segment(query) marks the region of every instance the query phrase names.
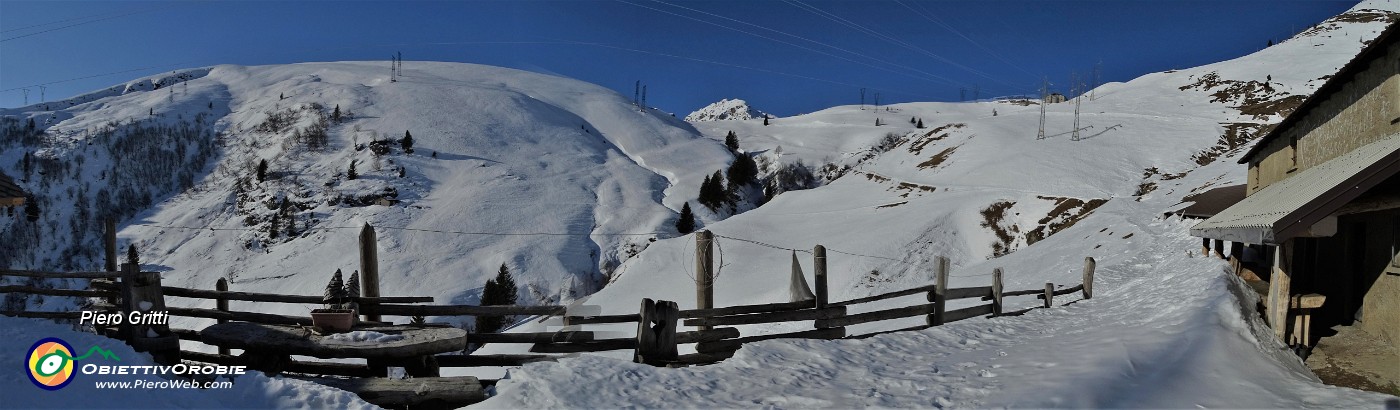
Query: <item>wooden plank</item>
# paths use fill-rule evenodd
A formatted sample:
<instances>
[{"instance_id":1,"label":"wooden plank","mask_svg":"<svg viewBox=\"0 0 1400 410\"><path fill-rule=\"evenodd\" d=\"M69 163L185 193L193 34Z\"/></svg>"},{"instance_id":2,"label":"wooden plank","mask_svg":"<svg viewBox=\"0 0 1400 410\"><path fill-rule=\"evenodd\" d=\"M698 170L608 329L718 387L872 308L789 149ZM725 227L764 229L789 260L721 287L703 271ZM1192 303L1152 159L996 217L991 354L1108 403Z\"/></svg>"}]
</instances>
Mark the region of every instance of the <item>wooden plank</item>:
<instances>
[{"instance_id":1,"label":"wooden plank","mask_svg":"<svg viewBox=\"0 0 1400 410\"><path fill-rule=\"evenodd\" d=\"M218 298L216 301L216 310L224 312L228 312L231 310L229 304L229 299L225 298ZM216 284L216 291L223 292L228 291L228 280L225 278L219 278ZM230 355L231 353L230 349L226 347L219 347L218 353L222 355ZM216 323L227 323L227 319L218 319Z\"/></svg>"},{"instance_id":2,"label":"wooden plank","mask_svg":"<svg viewBox=\"0 0 1400 410\"><path fill-rule=\"evenodd\" d=\"M354 342L340 339L333 335L323 336L317 334L307 327L267 325L243 322L231 322L209 326L199 332L201 337L206 344L260 352L274 352L287 355L299 355L328 358L400 359L462 350L466 347L467 333L463 330L450 327L366 326L354 328L358 331L378 332L399 339L369 343Z\"/></svg>"},{"instance_id":3,"label":"wooden plank","mask_svg":"<svg viewBox=\"0 0 1400 410\"><path fill-rule=\"evenodd\" d=\"M556 332L521 333L473 333L467 335L467 342L472 343L553 343L586 342L595 340L594 331L558 331Z\"/></svg>"},{"instance_id":4,"label":"wooden plank","mask_svg":"<svg viewBox=\"0 0 1400 410\"><path fill-rule=\"evenodd\" d=\"M994 311L994 306L991 304L986 304L950 311L945 313L945 323L948 323L980 316L992 315Z\"/></svg>"},{"instance_id":5,"label":"wooden plank","mask_svg":"<svg viewBox=\"0 0 1400 410\"><path fill-rule=\"evenodd\" d=\"M737 328L729 327L722 327L709 330L705 330L684 332L678 332L676 335L676 343L681 344L705 342L727 339L737 338L741 335Z\"/></svg>"},{"instance_id":6,"label":"wooden plank","mask_svg":"<svg viewBox=\"0 0 1400 410\"><path fill-rule=\"evenodd\" d=\"M171 328L170 331L177 336L180 340L201 341L199 336L198 331L189 329Z\"/></svg>"},{"instance_id":7,"label":"wooden plank","mask_svg":"<svg viewBox=\"0 0 1400 410\"><path fill-rule=\"evenodd\" d=\"M985 286L983 287L959 288L952 288L947 290L946 299L949 300L987 297L992 294L992 286Z\"/></svg>"},{"instance_id":8,"label":"wooden plank","mask_svg":"<svg viewBox=\"0 0 1400 410\"><path fill-rule=\"evenodd\" d=\"M288 372L312 375L331 375L353 377L374 377L373 373L369 367L363 364L298 361L294 360L284 366L283 371ZM246 365L246 360L238 356L187 351L181 351L181 359L189 361L233 366Z\"/></svg>"},{"instance_id":9,"label":"wooden plank","mask_svg":"<svg viewBox=\"0 0 1400 410\"><path fill-rule=\"evenodd\" d=\"M585 316L565 316L562 322L566 325L598 324L619 323L633 323L637 322L641 319L638 314L624 314L620 315L607 315Z\"/></svg>"},{"instance_id":10,"label":"wooden plank","mask_svg":"<svg viewBox=\"0 0 1400 410\"><path fill-rule=\"evenodd\" d=\"M0 311L0 315L13 317L28 318L53 319L79 319L81 315L81 312L47 312L25 311Z\"/></svg>"},{"instance_id":11,"label":"wooden plank","mask_svg":"<svg viewBox=\"0 0 1400 410\"><path fill-rule=\"evenodd\" d=\"M556 355L528 354L500 354L496 355L441 355L435 356L440 367L505 367L520 366L527 363L556 361L562 358L573 357L573 355L560 356Z\"/></svg>"},{"instance_id":12,"label":"wooden plank","mask_svg":"<svg viewBox=\"0 0 1400 410\"><path fill-rule=\"evenodd\" d=\"M220 319L231 321L236 321L283 325L297 325L312 326L311 317L292 316L240 311L220 311L216 309L176 307L167 307L166 310L173 316L195 317L199 318Z\"/></svg>"},{"instance_id":13,"label":"wooden plank","mask_svg":"<svg viewBox=\"0 0 1400 410\"><path fill-rule=\"evenodd\" d=\"M574 343L539 343L534 345L530 350L531 353L570 353L597 352L615 350L635 349L637 345L636 338L619 338L617 339L603 339L590 342Z\"/></svg>"},{"instance_id":14,"label":"wooden plank","mask_svg":"<svg viewBox=\"0 0 1400 410\"><path fill-rule=\"evenodd\" d=\"M1077 285L1075 286L1058 290L1054 290L1051 294L1055 296L1059 296L1071 294L1083 291L1083 285ZM1037 299L1044 299L1045 295L1042 290L1041 294L1037 295Z\"/></svg>"},{"instance_id":15,"label":"wooden plank","mask_svg":"<svg viewBox=\"0 0 1400 410\"><path fill-rule=\"evenodd\" d=\"M935 312L937 304L931 303L898 308L887 309L875 311L849 315L843 317L819 320L816 321L815 326L819 328L840 327L877 321L925 315L931 314Z\"/></svg>"},{"instance_id":16,"label":"wooden plank","mask_svg":"<svg viewBox=\"0 0 1400 410\"><path fill-rule=\"evenodd\" d=\"M935 327L927 324L891 330L853 336L847 336L846 339L863 339L889 333L894 333L912 331L922 330Z\"/></svg>"},{"instance_id":17,"label":"wooden plank","mask_svg":"<svg viewBox=\"0 0 1400 410\"><path fill-rule=\"evenodd\" d=\"M41 288L28 286L10 285L0 285L0 293L19 293L56 296L93 297L117 297L118 293L110 291L100 290L74 289Z\"/></svg>"},{"instance_id":18,"label":"wooden plank","mask_svg":"<svg viewBox=\"0 0 1400 410\"><path fill-rule=\"evenodd\" d=\"M675 361L678 355L676 336L677 332L677 324L679 308L677 303L672 301L655 301L645 297L641 302L639 313L640 319L637 325L636 338L637 346L634 352L634 362L662 366Z\"/></svg>"},{"instance_id":19,"label":"wooden plank","mask_svg":"<svg viewBox=\"0 0 1400 410\"><path fill-rule=\"evenodd\" d=\"M74 278L95 279L99 278L114 279L122 277L122 272L66 272L36 271L0 269L0 276L38 277L45 278Z\"/></svg>"},{"instance_id":20,"label":"wooden plank","mask_svg":"<svg viewBox=\"0 0 1400 410\"><path fill-rule=\"evenodd\" d=\"M846 307L842 306L823 308L792 311L759 313L751 314L687 319L683 322L685 326L724 326L765 323L829 319L845 315Z\"/></svg>"},{"instance_id":21,"label":"wooden plank","mask_svg":"<svg viewBox=\"0 0 1400 410\"><path fill-rule=\"evenodd\" d=\"M923 286L876 295L832 303L828 306L845 306L863 303L919 294L934 290L937 284Z\"/></svg>"},{"instance_id":22,"label":"wooden plank","mask_svg":"<svg viewBox=\"0 0 1400 410\"><path fill-rule=\"evenodd\" d=\"M1326 296L1321 294L1311 293L1312 294L1300 295L1294 295L1291 299L1290 304L1290 308L1295 309L1305 309L1320 308L1325 302Z\"/></svg>"},{"instance_id":23,"label":"wooden plank","mask_svg":"<svg viewBox=\"0 0 1400 410\"><path fill-rule=\"evenodd\" d=\"M263 293L195 289L169 286L163 286L162 290L166 296L173 296L189 298L210 299L220 299L259 302L290 303L322 304L325 296L295 295L290 295ZM364 304L379 303L431 303L434 299L430 297L362 297L352 298L356 302Z\"/></svg>"},{"instance_id":24,"label":"wooden plank","mask_svg":"<svg viewBox=\"0 0 1400 410\"><path fill-rule=\"evenodd\" d=\"M711 353L724 352L736 350L744 344L765 340L785 338L816 339L839 339L845 337L845 328L836 327L795 332L750 336L740 338L698 343L696 347L697 352L704 353Z\"/></svg>"},{"instance_id":25,"label":"wooden plank","mask_svg":"<svg viewBox=\"0 0 1400 410\"><path fill-rule=\"evenodd\" d=\"M361 313L369 315L420 316L499 316L522 315L560 315L566 313L567 308L563 306L534 306L500 305L487 306L471 305L394 305L384 304L376 305L368 304L361 306Z\"/></svg>"},{"instance_id":26,"label":"wooden plank","mask_svg":"<svg viewBox=\"0 0 1400 410\"><path fill-rule=\"evenodd\" d=\"M468 376L456 377L426 377L406 379L368 378L353 378L349 379L316 377L292 377L352 392L369 403L388 408L456 408L480 402L486 399L486 393L477 378Z\"/></svg>"},{"instance_id":27,"label":"wooden plank","mask_svg":"<svg viewBox=\"0 0 1400 410\"><path fill-rule=\"evenodd\" d=\"M763 304L751 305L745 305L706 309L683 310L679 312L680 318L692 318L724 316L743 314L801 310L802 309L810 309L816 306L815 301L810 301L787 302Z\"/></svg>"},{"instance_id":28,"label":"wooden plank","mask_svg":"<svg viewBox=\"0 0 1400 410\"><path fill-rule=\"evenodd\" d=\"M1036 295L1043 294L1043 290L1038 289L1036 290L1007 291L1006 291L1001 295L1004 297L1020 296L1031 295ZM990 297L984 297L983 300L990 300Z\"/></svg>"}]
</instances>

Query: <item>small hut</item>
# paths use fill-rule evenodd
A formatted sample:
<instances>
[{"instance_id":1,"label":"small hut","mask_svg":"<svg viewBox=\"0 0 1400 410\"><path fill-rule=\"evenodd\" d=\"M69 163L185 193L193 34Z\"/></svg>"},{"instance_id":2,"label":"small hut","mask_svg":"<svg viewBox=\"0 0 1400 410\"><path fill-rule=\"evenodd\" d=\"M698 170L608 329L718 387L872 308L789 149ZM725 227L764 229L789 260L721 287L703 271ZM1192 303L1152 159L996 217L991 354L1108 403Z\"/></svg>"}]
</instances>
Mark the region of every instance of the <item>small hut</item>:
<instances>
[{"instance_id":1,"label":"small hut","mask_svg":"<svg viewBox=\"0 0 1400 410\"><path fill-rule=\"evenodd\" d=\"M14 208L25 204L26 193L10 178L0 171L0 207L6 208L3 213L5 215L14 215Z\"/></svg>"}]
</instances>

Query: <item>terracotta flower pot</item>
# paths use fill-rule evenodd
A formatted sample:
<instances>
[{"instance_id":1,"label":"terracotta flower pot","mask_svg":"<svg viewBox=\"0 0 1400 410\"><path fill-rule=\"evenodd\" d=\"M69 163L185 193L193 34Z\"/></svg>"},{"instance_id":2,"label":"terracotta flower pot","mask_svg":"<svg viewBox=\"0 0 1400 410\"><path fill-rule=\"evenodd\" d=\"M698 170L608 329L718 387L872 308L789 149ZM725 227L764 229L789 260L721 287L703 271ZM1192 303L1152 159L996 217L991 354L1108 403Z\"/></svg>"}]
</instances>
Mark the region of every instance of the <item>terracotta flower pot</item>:
<instances>
[{"instance_id":1,"label":"terracotta flower pot","mask_svg":"<svg viewBox=\"0 0 1400 410\"><path fill-rule=\"evenodd\" d=\"M354 311L349 309L314 309L310 314L313 326L331 332L346 332L350 330L355 321Z\"/></svg>"}]
</instances>

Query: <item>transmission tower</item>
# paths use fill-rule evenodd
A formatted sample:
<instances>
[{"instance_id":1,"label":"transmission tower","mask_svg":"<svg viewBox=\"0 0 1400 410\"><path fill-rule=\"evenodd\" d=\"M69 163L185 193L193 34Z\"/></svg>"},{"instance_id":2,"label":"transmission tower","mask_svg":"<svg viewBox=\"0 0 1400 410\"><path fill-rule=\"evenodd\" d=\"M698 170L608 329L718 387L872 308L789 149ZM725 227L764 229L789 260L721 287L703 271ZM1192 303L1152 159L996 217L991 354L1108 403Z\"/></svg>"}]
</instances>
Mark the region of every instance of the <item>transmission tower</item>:
<instances>
[{"instance_id":1,"label":"transmission tower","mask_svg":"<svg viewBox=\"0 0 1400 410\"><path fill-rule=\"evenodd\" d=\"M391 82L397 82L397 60L396 62L397 57L391 53Z\"/></svg>"},{"instance_id":2,"label":"transmission tower","mask_svg":"<svg viewBox=\"0 0 1400 410\"><path fill-rule=\"evenodd\" d=\"M641 87L640 80L637 80L634 85L634 106L640 106L640 91Z\"/></svg>"},{"instance_id":3,"label":"transmission tower","mask_svg":"<svg viewBox=\"0 0 1400 410\"><path fill-rule=\"evenodd\" d=\"M647 86L643 84L641 94L641 107L642 109L646 109L647 105Z\"/></svg>"},{"instance_id":4,"label":"transmission tower","mask_svg":"<svg viewBox=\"0 0 1400 410\"><path fill-rule=\"evenodd\" d=\"M861 101L860 109L863 110L864 108L866 93L866 88L863 87L860 89Z\"/></svg>"},{"instance_id":5,"label":"transmission tower","mask_svg":"<svg viewBox=\"0 0 1400 410\"><path fill-rule=\"evenodd\" d=\"M1090 92L1090 100L1092 101L1096 99L1095 94L1096 89L1101 83L1101 68L1102 62L1101 60L1095 64L1092 75L1092 83L1093 87Z\"/></svg>"},{"instance_id":6,"label":"transmission tower","mask_svg":"<svg viewBox=\"0 0 1400 410\"><path fill-rule=\"evenodd\" d=\"M1043 77L1043 81L1041 91L1039 127L1037 136L1037 140L1045 139L1046 106L1048 103L1047 96L1048 78Z\"/></svg>"},{"instance_id":7,"label":"transmission tower","mask_svg":"<svg viewBox=\"0 0 1400 410\"><path fill-rule=\"evenodd\" d=\"M1082 93L1083 83L1079 82L1076 74L1072 76L1075 98L1075 104L1074 121L1071 141L1080 141L1080 106L1082 99Z\"/></svg>"},{"instance_id":8,"label":"transmission tower","mask_svg":"<svg viewBox=\"0 0 1400 410\"><path fill-rule=\"evenodd\" d=\"M24 97L24 105L28 106L28 101L29 91L31 91L27 88L23 88L22 90Z\"/></svg>"},{"instance_id":9,"label":"transmission tower","mask_svg":"<svg viewBox=\"0 0 1400 410\"><path fill-rule=\"evenodd\" d=\"M46 86L40 85L39 88L41 92L41 103L46 101Z\"/></svg>"}]
</instances>

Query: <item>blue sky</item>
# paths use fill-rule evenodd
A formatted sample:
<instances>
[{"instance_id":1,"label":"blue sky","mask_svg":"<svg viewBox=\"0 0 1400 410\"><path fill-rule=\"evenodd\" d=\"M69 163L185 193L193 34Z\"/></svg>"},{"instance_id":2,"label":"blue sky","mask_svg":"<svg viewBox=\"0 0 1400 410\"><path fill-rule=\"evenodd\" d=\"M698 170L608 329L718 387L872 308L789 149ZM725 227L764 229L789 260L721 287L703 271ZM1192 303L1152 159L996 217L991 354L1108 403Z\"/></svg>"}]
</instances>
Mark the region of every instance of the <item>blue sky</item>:
<instances>
[{"instance_id":1,"label":"blue sky","mask_svg":"<svg viewBox=\"0 0 1400 410\"><path fill-rule=\"evenodd\" d=\"M1356 1L1146 1L979 1L849 0L673 1L635 0L545 1L321 2L225 1L210 2L0 1L0 107L21 106L27 86L31 104L40 100L40 83L51 101L171 69L219 64L263 65L312 61L385 60L394 52L402 52L408 69L414 60L481 63L556 74L599 84L629 95L636 80L648 83L650 104L682 115L721 98L744 98L757 108L782 116L859 102L861 87L881 94L882 102L955 101L964 98L1034 93L1044 75L1059 89L1067 88L1072 71L1086 77L1100 63L1102 81L1125 81L1147 73L1215 62L1250 53L1353 6Z\"/></svg>"}]
</instances>

